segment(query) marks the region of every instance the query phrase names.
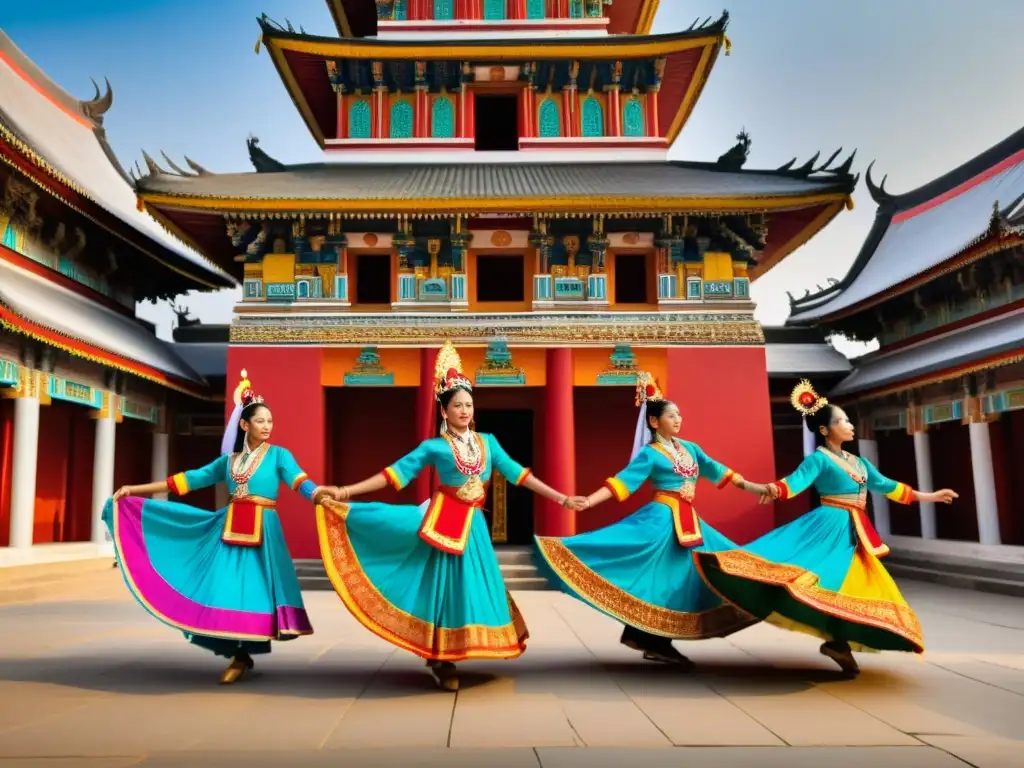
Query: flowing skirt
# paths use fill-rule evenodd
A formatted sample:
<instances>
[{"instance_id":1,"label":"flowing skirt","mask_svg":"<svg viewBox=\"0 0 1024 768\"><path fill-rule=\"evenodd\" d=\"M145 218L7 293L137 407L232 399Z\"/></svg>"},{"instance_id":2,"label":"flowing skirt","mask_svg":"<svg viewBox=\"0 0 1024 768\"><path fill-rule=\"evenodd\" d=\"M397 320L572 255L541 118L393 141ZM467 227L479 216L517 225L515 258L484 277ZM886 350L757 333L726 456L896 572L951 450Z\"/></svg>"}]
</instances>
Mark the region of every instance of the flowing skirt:
<instances>
[{"instance_id":1,"label":"flowing skirt","mask_svg":"<svg viewBox=\"0 0 1024 768\"><path fill-rule=\"evenodd\" d=\"M111 532L117 559L128 588L139 603L157 619L184 632L188 641L229 659L241 651L251 654L270 652L270 640L288 640L314 632L305 610L299 585L276 510L264 509L262 543L258 548L224 543L221 539L227 509L212 512L176 502L127 497L116 501L108 500L102 515Z\"/></svg>"},{"instance_id":2,"label":"flowing skirt","mask_svg":"<svg viewBox=\"0 0 1024 768\"><path fill-rule=\"evenodd\" d=\"M514 602L505 588L484 516L479 510L474 511L467 544L461 556L441 551L422 540L417 533L429 501L419 506L366 502L317 506L317 518L322 557L331 583L350 612L365 628L395 645L430 660L455 662L470 659L505 659L519 657L525 650L528 631Z\"/></svg>"},{"instance_id":3,"label":"flowing skirt","mask_svg":"<svg viewBox=\"0 0 1024 768\"><path fill-rule=\"evenodd\" d=\"M725 636L757 623L757 619L724 602L705 585L691 557L692 550L726 550L738 547L702 520L703 544L692 548L681 547L676 537L671 510L664 504L652 501L621 521L600 529L566 538L536 537L540 567L549 580L563 591L633 628L661 637L692 640Z\"/></svg>"},{"instance_id":4,"label":"flowing skirt","mask_svg":"<svg viewBox=\"0 0 1024 768\"><path fill-rule=\"evenodd\" d=\"M702 552L694 555L707 583L726 600L770 623L827 640L845 641L857 650L887 650L923 652L923 637L919 621L879 559L861 544L850 512L824 505L750 543L741 550L714 553Z\"/></svg>"}]
</instances>

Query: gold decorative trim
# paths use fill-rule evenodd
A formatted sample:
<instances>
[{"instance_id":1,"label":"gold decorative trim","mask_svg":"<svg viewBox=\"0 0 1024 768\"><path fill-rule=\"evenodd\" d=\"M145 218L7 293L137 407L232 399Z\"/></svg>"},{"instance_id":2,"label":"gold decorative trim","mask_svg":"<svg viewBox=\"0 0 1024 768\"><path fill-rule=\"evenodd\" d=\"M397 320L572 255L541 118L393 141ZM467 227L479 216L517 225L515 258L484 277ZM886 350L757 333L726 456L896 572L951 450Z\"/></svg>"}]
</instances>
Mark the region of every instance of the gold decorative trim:
<instances>
[{"instance_id":1,"label":"gold decorative trim","mask_svg":"<svg viewBox=\"0 0 1024 768\"><path fill-rule=\"evenodd\" d=\"M557 538L537 537L539 551L547 563L563 582L586 602L628 625L659 636L690 640L723 637L760 622L759 620L727 603L707 611L691 613L675 611L640 600L597 574L583 563Z\"/></svg>"},{"instance_id":2,"label":"gold decorative trim","mask_svg":"<svg viewBox=\"0 0 1024 768\"><path fill-rule=\"evenodd\" d=\"M640 35L645 35L649 34L653 25L659 5L660 0L642 0L642 5L640 11L639 18L635 34Z\"/></svg>"}]
</instances>

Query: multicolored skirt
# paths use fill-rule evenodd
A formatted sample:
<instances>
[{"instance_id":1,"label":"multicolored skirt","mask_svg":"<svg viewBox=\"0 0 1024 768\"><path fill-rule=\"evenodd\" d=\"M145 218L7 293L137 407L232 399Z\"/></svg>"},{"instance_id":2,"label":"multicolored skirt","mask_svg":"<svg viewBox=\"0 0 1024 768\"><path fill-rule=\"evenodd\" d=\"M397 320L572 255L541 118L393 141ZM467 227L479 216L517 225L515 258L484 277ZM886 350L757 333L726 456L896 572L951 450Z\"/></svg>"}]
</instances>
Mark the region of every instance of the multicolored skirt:
<instances>
[{"instance_id":1,"label":"multicolored skirt","mask_svg":"<svg viewBox=\"0 0 1024 768\"><path fill-rule=\"evenodd\" d=\"M419 530L429 501L419 506L366 502L318 505L317 518L322 557L331 583L350 612L365 628L391 643L429 660L456 662L471 659L509 659L522 655L529 634L521 615L505 587L483 513L474 509L464 553L452 554L436 548L420 537Z\"/></svg>"},{"instance_id":2,"label":"multicolored skirt","mask_svg":"<svg viewBox=\"0 0 1024 768\"><path fill-rule=\"evenodd\" d=\"M176 502L127 497L105 505L102 517L111 531L117 559L128 588L139 603L157 619L184 632L189 641L228 658L242 650L251 653L270 652L270 640L282 641L313 633L276 510L263 509L261 545L241 546L221 541L227 509L212 512Z\"/></svg>"},{"instance_id":3,"label":"multicolored skirt","mask_svg":"<svg viewBox=\"0 0 1024 768\"><path fill-rule=\"evenodd\" d=\"M726 636L756 623L757 619L724 602L705 585L692 559L691 551L734 549L738 546L701 520L703 543L691 548L679 544L671 509L663 503L651 502L621 521L600 529L566 538L536 537L539 566L549 580L563 591L627 625L651 634L670 638L691 640Z\"/></svg>"},{"instance_id":4,"label":"multicolored skirt","mask_svg":"<svg viewBox=\"0 0 1024 768\"><path fill-rule=\"evenodd\" d=\"M918 618L902 596L895 583L867 542L862 542L850 511L844 509L824 505L765 535L740 550L694 554L705 580L718 594L740 608L772 624L828 640L847 641L855 650L886 650L923 652L923 635Z\"/></svg>"}]
</instances>

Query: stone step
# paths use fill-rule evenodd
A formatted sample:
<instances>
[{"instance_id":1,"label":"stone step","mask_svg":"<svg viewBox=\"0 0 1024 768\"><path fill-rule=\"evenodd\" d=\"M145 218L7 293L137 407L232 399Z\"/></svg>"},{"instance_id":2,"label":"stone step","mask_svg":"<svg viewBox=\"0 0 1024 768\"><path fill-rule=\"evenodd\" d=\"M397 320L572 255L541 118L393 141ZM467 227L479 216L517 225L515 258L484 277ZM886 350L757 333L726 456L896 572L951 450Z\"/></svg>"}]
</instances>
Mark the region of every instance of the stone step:
<instances>
[{"instance_id":1,"label":"stone step","mask_svg":"<svg viewBox=\"0 0 1024 768\"><path fill-rule=\"evenodd\" d=\"M888 566L895 565L941 572L951 575L978 577L1024 583L1024 565L1010 561L984 560L966 557L927 555L920 553L893 552L882 561Z\"/></svg>"},{"instance_id":2,"label":"stone step","mask_svg":"<svg viewBox=\"0 0 1024 768\"><path fill-rule=\"evenodd\" d=\"M1024 597L1024 580L1001 578L961 573L949 568L930 568L896 562L889 562L887 557L885 564L891 575L900 580L904 579L928 582L961 589L1015 596Z\"/></svg>"},{"instance_id":3,"label":"stone step","mask_svg":"<svg viewBox=\"0 0 1024 768\"><path fill-rule=\"evenodd\" d=\"M533 556L533 548L526 546L506 546L500 545L494 548L499 564L504 565L532 565L534 561Z\"/></svg>"}]
</instances>

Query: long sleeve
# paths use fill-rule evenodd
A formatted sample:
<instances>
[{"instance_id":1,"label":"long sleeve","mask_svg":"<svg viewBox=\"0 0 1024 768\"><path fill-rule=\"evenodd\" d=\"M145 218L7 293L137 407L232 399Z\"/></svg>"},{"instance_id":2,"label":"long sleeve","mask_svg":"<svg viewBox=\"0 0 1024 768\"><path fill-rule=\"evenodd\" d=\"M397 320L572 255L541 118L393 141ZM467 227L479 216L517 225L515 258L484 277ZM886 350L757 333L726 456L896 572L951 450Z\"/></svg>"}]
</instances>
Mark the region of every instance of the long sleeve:
<instances>
[{"instance_id":1,"label":"long sleeve","mask_svg":"<svg viewBox=\"0 0 1024 768\"><path fill-rule=\"evenodd\" d=\"M498 472L510 482L518 486L522 485L531 474L531 470L524 467L510 457L493 435L487 434L486 438L492 463L492 469Z\"/></svg>"},{"instance_id":2,"label":"long sleeve","mask_svg":"<svg viewBox=\"0 0 1024 768\"><path fill-rule=\"evenodd\" d=\"M317 486L299 466L293 455L286 449L278 447L277 452L277 471L281 482L300 494L309 501L313 501L313 494Z\"/></svg>"},{"instance_id":3,"label":"long sleeve","mask_svg":"<svg viewBox=\"0 0 1024 768\"><path fill-rule=\"evenodd\" d=\"M653 457L649 449L644 448L626 467L613 477L607 478L604 485L610 489L617 500L623 501L636 492L649 477L654 465Z\"/></svg>"},{"instance_id":4,"label":"long sleeve","mask_svg":"<svg viewBox=\"0 0 1024 768\"><path fill-rule=\"evenodd\" d=\"M713 483L720 489L728 485L736 473L724 465L709 456L697 445L693 443L688 444L699 469L699 476L708 480Z\"/></svg>"},{"instance_id":5,"label":"long sleeve","mask_svg":"<svg viewBox=\"0 0 1024 768\"><path fill-rule=\"evenodd\" d=\"M884 494L888 499L901 504L911 504L914 500L913 488L905 484L891 479L883 475L879 471L870 461L862 457L860 458L866 469L868 489L873 492Z\"/></svg>"},{"instance_id":6,"label":"long sleeve","mask_svg":"<svg viewBox=\"0 0 1024 768\"><path fill-rule=\"evenodd\" d=\"M775 485L780 488L780 499L788 499L797 496L807 490L818 477L822 469L820 454L816 452L804 458L796 470L782 480L776 481Z\"/></svg>"},{"instance_id":7,"label":"long sleeve","mask_svg":"<svg viewBox=\"0 0 1024 768\"><path fill-rule=\"evenodd\" d=\"M198 490L212 486L219 482L226 481L228 464L231 458L230 454L225 454L201 468L178 473L168 478L167 483L168 491L176 495L182 496L192 491Z\"/></svg>"},{"instance_id":8,"label":"long sleeve","mask_svg":"<svg viewBox=\"0 0 1024 768\"><path fill-rule=\"evenodd\" d=\"M430 464L430 439L419 444L414 450L383 470L386 479L397 491L404 488L417 477L424 468Z\"/></svg>"}]
</instances>

